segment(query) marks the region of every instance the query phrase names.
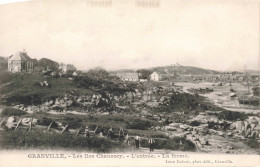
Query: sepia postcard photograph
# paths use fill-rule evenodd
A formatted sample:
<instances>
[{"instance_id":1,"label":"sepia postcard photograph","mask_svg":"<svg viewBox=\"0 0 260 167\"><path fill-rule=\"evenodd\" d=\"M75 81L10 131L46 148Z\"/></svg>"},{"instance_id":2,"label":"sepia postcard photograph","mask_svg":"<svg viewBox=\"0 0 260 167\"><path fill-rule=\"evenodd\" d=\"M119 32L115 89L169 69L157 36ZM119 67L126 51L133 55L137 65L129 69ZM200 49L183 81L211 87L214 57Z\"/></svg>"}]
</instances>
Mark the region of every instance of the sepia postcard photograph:
<instances>
[{"instance_id":1,"label":"sepia postcard photograph","mask_svg":"<svg viewBox=\"0 0 260 167\"><path fill-rule=\"evenodd\" d=\"M260 167L260 29L259 0L0 0L0 7L0 166L6 167L23 166L172 166L201 166L205 167L234 166Z\"/></svg>"}]
</instances>

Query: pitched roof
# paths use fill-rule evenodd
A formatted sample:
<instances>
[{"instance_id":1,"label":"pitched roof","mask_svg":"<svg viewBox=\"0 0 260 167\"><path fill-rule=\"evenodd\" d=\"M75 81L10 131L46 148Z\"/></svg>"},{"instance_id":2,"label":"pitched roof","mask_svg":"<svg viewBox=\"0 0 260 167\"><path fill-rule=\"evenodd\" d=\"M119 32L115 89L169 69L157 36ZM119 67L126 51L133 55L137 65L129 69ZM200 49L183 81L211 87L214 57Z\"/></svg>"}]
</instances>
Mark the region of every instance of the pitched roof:
<instances>
[{"instance_id":1,"label":"pitched roof","mask_svg":"<svg viewBox=\"0 0 260 167\"><path fill-rule=\"evenodd\" d=\"M119 73L116 75L120 78L129 79L139 79L138 74L139 73Z\"/></svg>"},{"instance_id":2,"label":"pitched roof","mask_svg":"<svg viewBox=\"0 0 260 167\"><path fill-rule=\"evenodd\" d=\"M156 73L159 75L165 75L167 73L157 72L159 71L155 71L151 74Z\"/></svg>"},{"instance_id":3,"label":"pitched roof","mask_svg":"<svg viewBox=\"0 0 260 167\"><path fill-rule=\"evenodd\" d=\"M16 53L15 55L11 55L9 58L9 60L13 60L26 61L30 61L31 59L28 55L21 52Z\"/></svg>"}]
</instances>

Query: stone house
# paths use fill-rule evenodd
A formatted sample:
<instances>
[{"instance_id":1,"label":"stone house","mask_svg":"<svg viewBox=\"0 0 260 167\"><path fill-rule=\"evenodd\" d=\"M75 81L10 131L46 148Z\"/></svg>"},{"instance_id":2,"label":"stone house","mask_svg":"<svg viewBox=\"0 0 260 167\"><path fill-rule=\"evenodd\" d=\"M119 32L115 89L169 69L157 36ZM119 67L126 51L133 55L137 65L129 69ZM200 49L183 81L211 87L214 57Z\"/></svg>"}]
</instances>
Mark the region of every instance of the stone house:
<instances>
[{"instance_id":1,"label":"stone house","mask_svg":"<svg viewBox=\"0 0 260 167\"><path fill-rule=\"evenodd\" d=\"M33 71L34 67L33 61L31 59L27 54L26 52L19 52L14 55L11 55L8 59L8 71L15 72L24 72L22 71L28 72Z\"/></svg>"}]
</instances>

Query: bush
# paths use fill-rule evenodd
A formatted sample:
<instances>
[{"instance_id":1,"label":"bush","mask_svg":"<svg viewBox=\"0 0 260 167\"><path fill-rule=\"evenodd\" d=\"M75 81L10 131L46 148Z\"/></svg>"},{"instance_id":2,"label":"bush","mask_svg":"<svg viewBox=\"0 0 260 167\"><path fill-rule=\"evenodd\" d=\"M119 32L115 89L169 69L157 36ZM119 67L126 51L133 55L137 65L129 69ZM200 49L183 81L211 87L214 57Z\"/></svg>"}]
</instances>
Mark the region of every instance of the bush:
<instances>
[{"instance_id":1,"label":"bush","mask_svg":"<svg viewBox=\"0 0 260 167\"><path fill-rule=\"evenodd\" d=\"M222 119L228 120L231 121L235 121L239 119L242 120L244 120L248 118L248 116L244 113L232 111L221 111L223 112L219 113L218 117Z\"/></svg>"},{"instance_id":2,"label":"bush","mask_svg":"<svg viewBox=\"0 0 260 167\"><path fill-rule=\"evenodd\" d=\"M170 99L169 100L167 105L159 105L159 106L154 108L155 111L158 112L169 112L167 113L174 112L179 112L180 110L185 111L199 110L198 111L210 110L214 111L219 110L224 110L206 101L204 97L200 96L197 94L192 95L187 93L182 93L174 92Z\"/></svg>"},{"instance_id":3,"label":"bush","mask_svg":"<svg viewBox=\"0 0 260 167\"><path fill-rule=\"evenodd\" d=\"M151 122L149 121L141 120L137 119L131 122L128 122L126 126L126 128L131 129L133 129L146 130L152 126Z\"/></svg>"},{"instance_id":4,"label":"bush","mask_svg":"<svg viewBox=\"0 0 260 167\"><path fill-rule=\"evenodd\" d=\"M252 140L248 140L246 143L249 147L254 148L258 148L259 150L260 146L260 143L255 139L250 139Z\"/></svg>"},{"instance_id":5,"label":"bush","mask_svg":"<svg viewBox=\"0 0 260 167\"><path fill-rule=\"evenodd\" d=\"M192 126L199 126L200 124L201 123L197 121L193 121L189 124Z\"/></svg>"},{"instance_id":6,"label":"bush","mask_svg":"<svg viewBox=\"0 0 260 167\"><path fill-rule=\"evenodd\" d=\"M6 104L9 105L17 105L21 104L28 105L38 105L42 103L40 95L36 94L31 94L33 95L14 95L7 98L6 99Z\"/></svg>"},{"instance_id":7,"label":"bush","mask_svg":"<svg viewBox=\"0 0 260 167\"><path fill-rule=\"evenodd\" d=\"M25 111L13 108L5 108L1 113L2 116L17 116L26 115L27 113Z\"/></svg>"}]
</instances>

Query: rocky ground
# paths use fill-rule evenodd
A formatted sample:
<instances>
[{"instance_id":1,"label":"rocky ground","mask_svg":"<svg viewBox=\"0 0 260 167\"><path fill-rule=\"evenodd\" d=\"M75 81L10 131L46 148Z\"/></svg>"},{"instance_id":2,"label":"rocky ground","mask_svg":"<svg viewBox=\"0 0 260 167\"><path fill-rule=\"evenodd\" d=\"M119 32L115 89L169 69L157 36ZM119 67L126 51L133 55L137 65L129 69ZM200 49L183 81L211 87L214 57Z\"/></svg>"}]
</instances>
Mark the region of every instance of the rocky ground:
<instances>
[{"instance_id":1,"label":"rocky ground","mask_svg":"<svg viewBox=\"0 0 260 167\"><path fill-rule=\"evenodd\" d=\"M172 138L179 137L191 141L196 147L198 152L211 152L237 154L259 154L260 136L259 137L260 127L260 121L259 112L255 112L240 115L236 112L231 112L213 104L212 99L207 98L207 93L214 93L213 89L204 93L204 89L197 89L203 91L205 98L189 92L187 87L180 88L179 86L170 86L164 83L144 83L133 91L128 91L120 95L116 95L110 92L97 92L90 94L76 94L72 91L67 93L63 96L49 99L38 105L25 105L23 104L8 106L10 108L26 112L25 116L9 115L2 115L3 111L6 110L6 106L2 106L1 121L1 126L10 129L16 129L20 126L26 126L30 128L41 128L49 131L51 129L58 132L68 131L69 133L76 134L81 131L78 126L70 126L71 120L63 120L56 115L66 115L84 118L92 116L102 116L111 115L116 117L119 113L127 117L132 116L141 120L149 122L148 127L146 128L130 126L131 123L127 124L125 120L116 120L121 121L122 125L113 125L118 129L122 128L128 132L130 136L134 136L136 128L143 138L148 138L148 133L155 133L162 134L159 140L166 138ZM43 125L38 116L43 113L50 114L45 116L52 121ZM49 82L39 82L41 87L48 86ZM92 128L93 135L101 135ZM83 121L78 125L83 127L87 124ZM103 127L104 131L102 133L106 134L107 127ZM54 123L56 127L51 127ZM106 122L105 126L110 124ZM147 126L141 124L138 126ZM184 144L180 141L180 145Z\"/></svg>"}]
</instances>

